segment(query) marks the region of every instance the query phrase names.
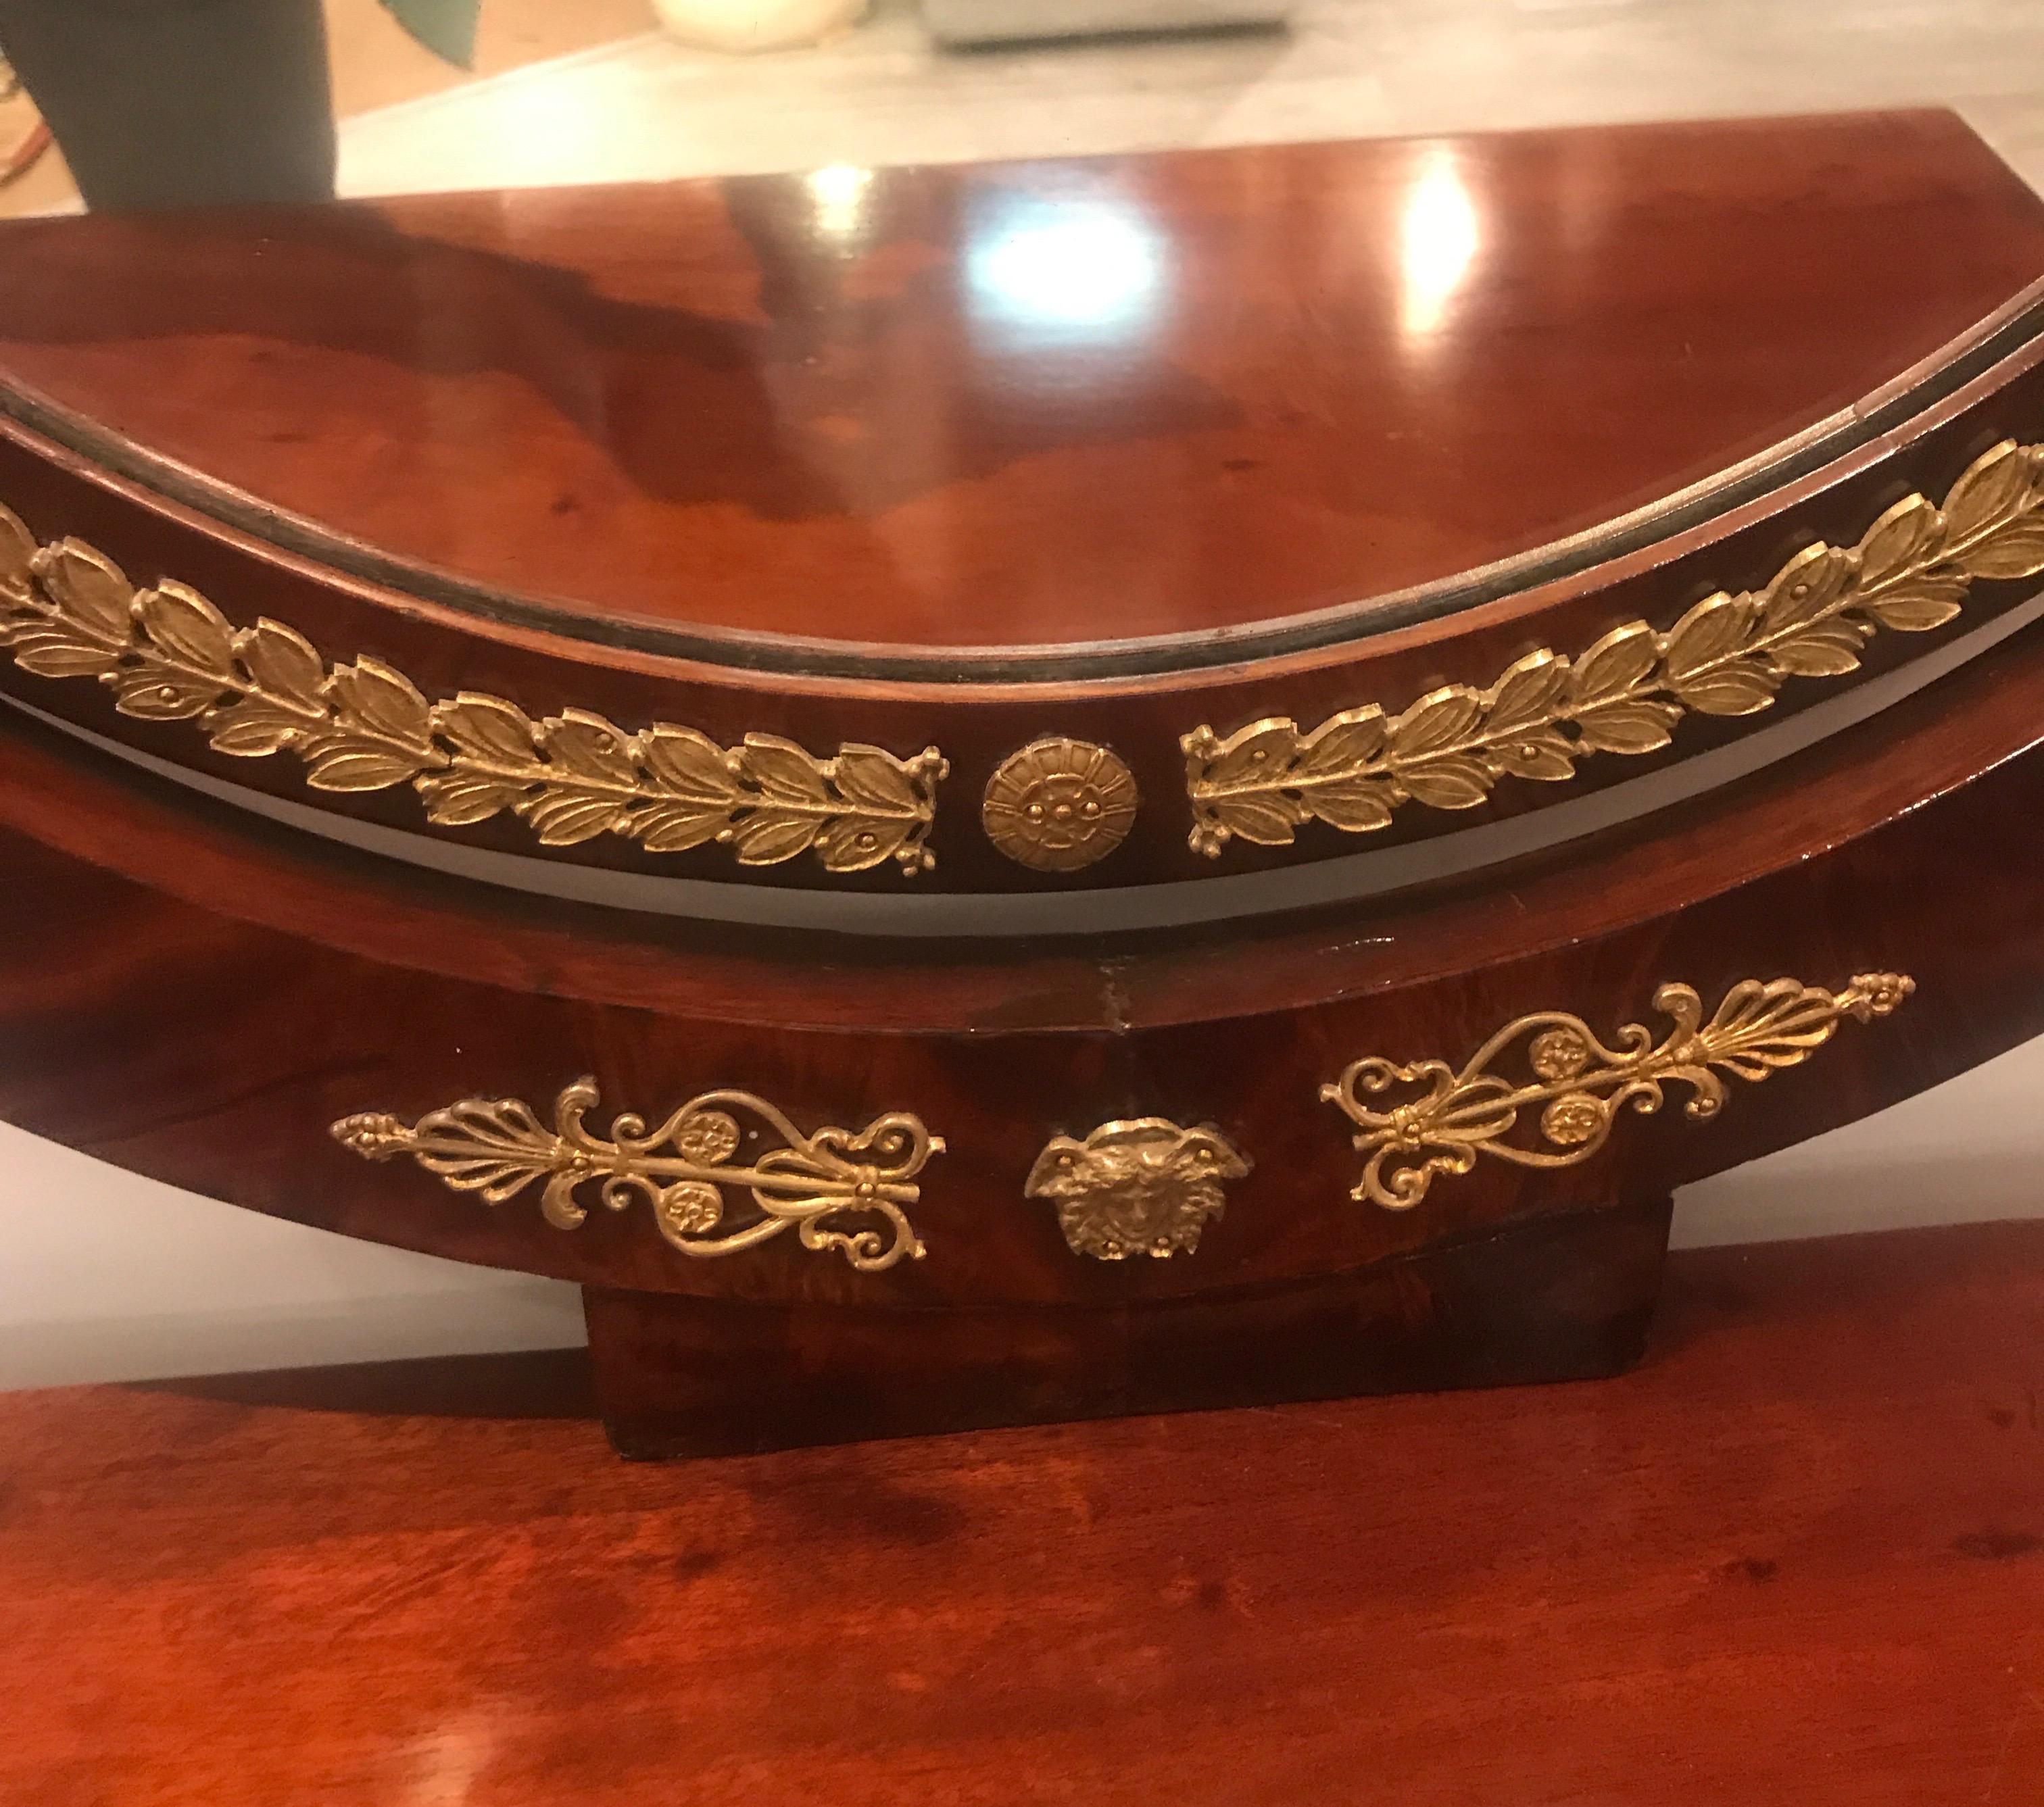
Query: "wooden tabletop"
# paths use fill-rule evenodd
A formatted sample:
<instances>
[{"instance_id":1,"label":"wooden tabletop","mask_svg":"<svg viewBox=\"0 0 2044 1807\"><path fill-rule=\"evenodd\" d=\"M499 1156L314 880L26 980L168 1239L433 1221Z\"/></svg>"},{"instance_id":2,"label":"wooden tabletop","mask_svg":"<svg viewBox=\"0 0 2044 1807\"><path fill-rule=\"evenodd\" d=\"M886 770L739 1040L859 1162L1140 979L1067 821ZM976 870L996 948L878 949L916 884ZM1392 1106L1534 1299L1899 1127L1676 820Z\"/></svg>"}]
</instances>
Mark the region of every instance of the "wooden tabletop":
<instances>
[{"instance_id":1,"label":"wooden tabletop","mask_svg":"<svg viewBox=\"0 0 2044 1807\"><path fill-rule=\"evenodd\" d=\"M321 555L415 585L551 600L571 632L601 621L916 650L1206 635L1438 580L1589 530L1758 455L1887 385L2044 275L2044 206L1953 114L1923 112L1179 152L1092 160L763 177L572 192L444 196L321 209L21 222L0 230L0 376L101 460L164 460L244 493L258 535L282 533L272 508L325 528Z\"/></svg>"},{"instance_id":2,"label":"wooden tabletop","mask_svg":"<svg viewBox=\"0 0 2044 1807\"><path fill-rule=\"evenodd\" d=\"M305 1802L520 1804L985 1804L1596 1803L1597 1807L1956 1807L2035 1802L2044 1775L2044 1223L1692 1253L1677 1258L1653 1355L1618 1382L1093 1424L656 1468L618 1463L589 1418L580 1356L538 1356L15 1395L0 1401L0 1799L36 1807Z\"/></svg>"}]
</instances>

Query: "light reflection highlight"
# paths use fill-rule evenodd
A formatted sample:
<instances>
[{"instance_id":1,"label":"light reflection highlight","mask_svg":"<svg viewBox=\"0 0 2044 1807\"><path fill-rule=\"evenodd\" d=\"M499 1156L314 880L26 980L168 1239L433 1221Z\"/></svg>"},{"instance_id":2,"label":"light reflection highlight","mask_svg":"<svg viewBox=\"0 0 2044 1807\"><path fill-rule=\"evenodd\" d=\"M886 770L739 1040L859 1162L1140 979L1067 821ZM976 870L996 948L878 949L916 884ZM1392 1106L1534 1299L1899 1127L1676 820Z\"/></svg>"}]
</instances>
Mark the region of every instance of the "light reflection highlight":
<instances>
[{"instance_id":1,"label":"light reflection highlight","mask_svg":"<svg viewBox=\"0 0 2044 1807\"><path fill-rule=\"evenodd\" d=\"M1153 318L1163 286L1166 259L1159 237L1139 213L1124 205L1087 201L1027 203L976 242L967 255L966 277L974 313L999 322L1086 336L1120 334Z\"/></svg>"},{"instance_id":2,"label":"light reflection highlight","mask_svg":"<svg viewBox=\"0 0 2044 1807\"><path fill-rule=\"evenodd\" d=\"M842 241L858 238L866 226L874 173L870 169L840 163L813 171L805 179L812 204L815 229L820 236Z\"/></svg>"},{"instance_id":3,"label":"light reflection highlight","mask_svg":"<svg viewBox=\"0 0 2044 1807\"><path fill-rule=\"evenodd\" d=\"M1444 150L1434 152L1428 167L1411 188L1404 205L1400 235L1402 288L1400 317L1402 331L1409 338L1427 338L1439 329L1480 247L1480 225L1473 202L1456 168L1452 155Z\"/></svg>"}]
</instances>

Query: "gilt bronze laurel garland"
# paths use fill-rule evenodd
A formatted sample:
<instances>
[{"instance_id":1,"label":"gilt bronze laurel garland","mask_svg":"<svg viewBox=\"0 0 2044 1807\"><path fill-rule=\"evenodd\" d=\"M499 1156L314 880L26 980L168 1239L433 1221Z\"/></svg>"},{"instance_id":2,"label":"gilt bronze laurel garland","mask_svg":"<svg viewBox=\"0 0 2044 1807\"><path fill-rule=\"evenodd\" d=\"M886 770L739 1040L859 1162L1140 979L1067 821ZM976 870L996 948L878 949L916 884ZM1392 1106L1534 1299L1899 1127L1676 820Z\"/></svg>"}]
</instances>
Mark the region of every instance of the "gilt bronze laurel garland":
<instances>
[{"instance_id":1,"label":"gilt bronze laurel garland","mask_svg":"<svg viewBox=\"0 0 2044 1807\"><path fill-rule=\"evenodd\" d=\"M0 643L21 669L48 678L94 677L113 692L119 712L144 720L193 720L215 752L240 758L293 753L314 790L362 793L409 785L434 825L455 828L511 814L549 847L616 834L659 855L720 844L743 866L770 866L812 853L828 872L849 874L893 861L905 875L930 869L936 789L950 766L935 746L906 758L856 742L824 758L779 736L751 732L728 747L693 728L660 722L632 732L585 708L535 719L503 697L466 691L433 700L394 666L369 656L332 665L296 630L268 618L239 628L198 590L168 579L138 589L105 554L72 538L40 545L17 516L0 507ZM1667 746L1687 714L1742 716L1769 709L1788 679L1844 677L1878 631L1928 632L1953 620L1977 580L2023 578L2044 571L2044 447L2009 440L1976 460L1935 506L1919 493L1889 508L1852 548L1819 542L1796 554L1762 589L1708 596L1663 632L1642 619L1621 623L1574 657L1545 647L1519 658L1487 688L1446 685L1394 715L1374 702L1336 712L1309 730L1289 717L1266 717L1225 736L1204 724L1182 737L1193 850L1215 857L1233 839L1284 846L1315 820L1349 834L1383 830L1408 803L1447 811L1481 806L1504 777L1566 783L1591 754L1644 755ZM1012 755L989 782L982 815L988 834L1008 856L1041 870L1073 871L1110 853L1126 834L1137 803L1128 766L1108 750L1054 736Z\"/></svg>"},{"instance_id":2,"label":"gilt bronze laurel garland","mask_svg":"<svg viewBox=\"0 0 2044 1807\"><path fill-rule=\"evenodd\" d=\"M1487 689L1452 684L1428 692L1395 716L1374 703L1339 712L1308 731L1289 717L1261 719L1224 737L1204 724L1183 737L1193 850L1214 857L1235 838L1266 846L1289 845L1308 821L1354 834L1383 830L1406 803L1447 811L1478 807L1506 776L1557 784L1574 777L1578 761L1593 754L1646 755L1667 746L1686 713L1741 717L1767 709L1790 677L1837 678L1857 669L1862 649L1879 630L1923 633L1956 618L1975 580L2022 578L2044 571L2044 446L2002 442L1977 460L1953 484L1940 508L1915 493L1888 509L1851 549L1816 543L1796 553L1763 589L1707 597L1663 633L1643 620L1622 623L1573 658L1545 648L1520 658Z\"/></svg>"},{"instance_id":3,"label":"gilt bronze laurel garland","mask_svg":"<svg viewBox=\"0 0 2044 1807\"><path fill-rule=\"evenodd\" d=\"M753 733L727 749L694 729L663 723L629 733L594 712L574 708L536 721L504 698L467 692L434 702L397 669L371 657L333 666L297 631L268 618L239 630L196 589L168 580L138 590L110 558L75 539L40 547L17 516L0 506L0 642L22 669L48 678L94 677L113 691L120 712L148 721L193 720L216 752L244 758L292 752L313 789L359 793L410 785L435 825L465 827L508 811L524 821L544 846L563 846L613 834L663 855L713 843L729 847L741 865L773 865L811 851L831 873L851 873L893 861L905 876L929 869L936 788L949 768L934 746L905 760L876 746L848 744L824 759L781 737Z\"/></svg>"}]
</instances>

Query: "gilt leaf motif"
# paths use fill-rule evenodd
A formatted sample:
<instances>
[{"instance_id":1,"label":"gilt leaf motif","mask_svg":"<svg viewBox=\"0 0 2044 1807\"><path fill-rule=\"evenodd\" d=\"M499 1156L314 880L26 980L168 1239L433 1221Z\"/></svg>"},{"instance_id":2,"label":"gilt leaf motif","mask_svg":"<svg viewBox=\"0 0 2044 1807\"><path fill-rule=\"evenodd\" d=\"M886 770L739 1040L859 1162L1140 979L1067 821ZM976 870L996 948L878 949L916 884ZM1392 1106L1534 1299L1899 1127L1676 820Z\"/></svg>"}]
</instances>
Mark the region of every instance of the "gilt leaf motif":
<instances>
[{"instance_id":1,"label":"gilt leaf motif","mask_svg":"<svg viewBox=\"0 0 2044 1807\"><path fill-rule=\"evenodd\" d=\"M820 759L782 737L753 734L728 750L694 729L660 723L635 733L581 708L536 720L505 698L465 691L436 703L396 669L371 657L333 666L297 631L267 618L240 631L206 597L171 580L138 592L105 554L75 539L40 547L18 516L0 507L0 643L21 670L46 678L97 677L113 692L120 713L153 721L195 720L215 752L240 758L294 754L316 790L362 793L411 785L435 825L466 827L507 813L524 821L544 846L569 846L613 834L663 855L720 842L748 865L777 864L814 848L827 870L848 873L893 862L905 876L929 870L936 790L949 767L935 747L905 758L862 744Z\"/></svg>"},{"instance_id":2,"label":"gilt leaf motif","mask_svg":"<svg viewBox=\"0 0 2044 1807\"><path fill-rule=\"evenodd\" d=\"M1485 690L1453 685L1430 692L1388 723L1376 704L1343 711L1309 732L1288 718L1263 719L1224 737L1204 725L1182 738L1194 851L1216 857L1231 839L1283 846L1312 820L1350 833L1385 828L1403 804L1461 811L1484 804L1502 778L1566 781L1585 754L1646 755L1667 746L1685 714L1740 717L1766 711L1789 678L1839 678L1858 669L1864 646L1877 632L1928 633L1957 618L1976 580L2027 578L2044 571L2044 446L2003 442L1973 463L1950 488L1941 508L1917 493L1888 508L1850 549L1819 542L1799 551L1762 590L1705 597L1663 633L1643 620L1621 624L1573 658L1545 648L1520 658Z\"/></svg>"}]
</instances>

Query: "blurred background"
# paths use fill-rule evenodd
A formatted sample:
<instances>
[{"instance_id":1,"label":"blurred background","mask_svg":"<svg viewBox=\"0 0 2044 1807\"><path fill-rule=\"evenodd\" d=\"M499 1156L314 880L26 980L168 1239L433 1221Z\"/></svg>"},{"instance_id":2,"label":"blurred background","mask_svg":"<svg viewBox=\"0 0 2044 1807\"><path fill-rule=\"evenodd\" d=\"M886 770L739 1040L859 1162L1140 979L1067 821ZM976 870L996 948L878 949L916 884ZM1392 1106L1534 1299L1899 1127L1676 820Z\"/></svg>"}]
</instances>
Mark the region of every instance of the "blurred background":
<instances>
[{"instance_id":1,"label":"blurred background","mask_svg":"<svg viewBox=\"0 0 2044 1807\"><path fill-rule=\"evenodd\" d=\"M324 0L343 194L361 195L1426 132L1626 120L1808 112L1926 103L1953 105L2032 182L2044 181L2044 7L2030 0L884 0L861 13L859 0L663 0L682 33L746 44L821 31L821 41L737 57L663 30L652 0L485 0L474 15L471 69L426 49L378 0ZM75 207L76 190L54 152L0 191L0 214ZM448 48L460 50L469 0L390 0ZM1263 17L1273 28L1085 33L1082 25ZM16 132L28 109L0 108L0 134ZM1047 43L999 34L1053 29L1067 34Z\"/></svg>"}]
</instances>

